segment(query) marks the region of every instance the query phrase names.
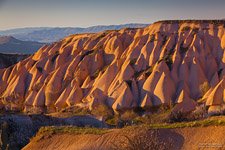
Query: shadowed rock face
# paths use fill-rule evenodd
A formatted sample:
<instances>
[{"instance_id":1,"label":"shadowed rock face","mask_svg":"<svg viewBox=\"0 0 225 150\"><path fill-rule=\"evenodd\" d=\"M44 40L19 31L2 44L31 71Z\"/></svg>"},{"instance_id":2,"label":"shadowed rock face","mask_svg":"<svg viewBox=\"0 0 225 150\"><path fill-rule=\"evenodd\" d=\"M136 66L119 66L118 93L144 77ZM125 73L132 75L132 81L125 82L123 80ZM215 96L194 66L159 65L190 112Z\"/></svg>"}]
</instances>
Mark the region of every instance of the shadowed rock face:
<instances>
[{"instance_id":1,"label":"shadowed rock face","mask_svg":"<svg viewBox=\"0 0 225 150\"><path fill-rule=\"evenodd\" d=\"M70 36L56 43L41 48L32 56L25 60L21 61L11 68L0 70L0 81L1 107L6 109L41 112L45 111L50 112L63 109L67 107L76 105L80 107L87 107L92 110L101 104L107 105L116 111L126 108L154 106L173 103L179 104L179 109L191 111L195 108L197 100L202 100L202 102L209 106L212 111L221 107L225 101L225 30L223 21L219 22L207 21L200 22L196 21L171 22L157 22L145 28L135 29L124 29L117 31L109 31L93 34L79 34Z\"/></svg>"},{"instance_id":2,"label":"shadowed rock face","mask_svg":"<svg viewBox=\"0 0 225 150\"><path fill-rule=\"evenodd\" d=\"M6 68L15 64L22 60L23 60L31 55L19 54L1 54L0 52L0 69Z\"/></svg>"}]
</instances>

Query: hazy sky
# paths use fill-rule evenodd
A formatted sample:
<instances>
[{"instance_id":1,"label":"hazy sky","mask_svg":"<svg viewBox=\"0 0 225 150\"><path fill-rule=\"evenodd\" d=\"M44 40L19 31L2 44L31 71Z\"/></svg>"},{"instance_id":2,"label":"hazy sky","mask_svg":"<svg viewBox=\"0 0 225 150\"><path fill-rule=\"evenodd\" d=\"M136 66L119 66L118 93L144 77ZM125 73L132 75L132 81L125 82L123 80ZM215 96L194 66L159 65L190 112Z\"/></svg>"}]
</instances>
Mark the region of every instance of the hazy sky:
<instances>
[{"instance_id":1,"label":"hazy sky","mask_svg":"<svg viewBox=\"0 0 225 150\"><path fill-rule=\"evenodd\" d=\"M167 19L220 19L225 18L225 0L0 0L0 30L22 27L44 27L48 26L59 27L85 27L95 25L122 24L127 23L151 23L155 21Z\"/></svg>"}]
</instances>

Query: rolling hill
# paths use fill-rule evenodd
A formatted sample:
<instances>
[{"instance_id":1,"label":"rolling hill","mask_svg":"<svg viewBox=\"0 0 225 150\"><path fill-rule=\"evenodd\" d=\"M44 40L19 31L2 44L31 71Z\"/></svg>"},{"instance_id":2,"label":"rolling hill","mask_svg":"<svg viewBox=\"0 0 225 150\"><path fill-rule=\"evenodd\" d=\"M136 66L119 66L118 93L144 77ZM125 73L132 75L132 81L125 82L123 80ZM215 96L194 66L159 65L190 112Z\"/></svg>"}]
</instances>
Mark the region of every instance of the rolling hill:
<instances>
[{"instance_id":1,"label":"rolling hill","mask_svg":"<svg viewBox=\"0 0 225 150\"><path fill-rule=\"evenodd\" d=\"M44 45L44 43L35 42L29 41L22 41L15 38L11 36L0 36L0 53L13 54L32 54L38 50L38 49Z\"/></svg>"}]
</instances>

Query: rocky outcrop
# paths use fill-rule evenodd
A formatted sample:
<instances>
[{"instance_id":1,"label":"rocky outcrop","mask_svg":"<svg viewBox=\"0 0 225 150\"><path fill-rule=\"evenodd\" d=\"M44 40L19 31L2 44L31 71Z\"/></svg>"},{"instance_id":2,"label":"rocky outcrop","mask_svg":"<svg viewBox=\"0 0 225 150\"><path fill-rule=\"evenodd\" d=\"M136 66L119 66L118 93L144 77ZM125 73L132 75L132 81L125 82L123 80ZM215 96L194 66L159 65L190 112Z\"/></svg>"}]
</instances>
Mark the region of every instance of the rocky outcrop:
<instances>
[{"instance_id":1,"label":"rocky outcrop","mask_svg":"<svg viewBox=\"0 0 225 150\"><path fill-rule=\"evenodd\" d=\"M44 46L32 56L27 59L20 62L13 67L0 70L0 96L1 107L7 109L17 109L28 112L35 110L42 112L54 112L74 105L91 109L95 109L99 105L106 105L117 111L128 108L135 107L141 107L145 108L161 105L177 104L177 110L181 109L187 111L193 110L199 100L207 105L213 111L214 106L219 107L225 104L225 95L224 80L225 74L225 32L224 21L164 21L157 22L145 28L135 29L128 28L116 31L107 31L94 34L82 34L72 35L56 43Z\"/></svg>"}]
</instances>

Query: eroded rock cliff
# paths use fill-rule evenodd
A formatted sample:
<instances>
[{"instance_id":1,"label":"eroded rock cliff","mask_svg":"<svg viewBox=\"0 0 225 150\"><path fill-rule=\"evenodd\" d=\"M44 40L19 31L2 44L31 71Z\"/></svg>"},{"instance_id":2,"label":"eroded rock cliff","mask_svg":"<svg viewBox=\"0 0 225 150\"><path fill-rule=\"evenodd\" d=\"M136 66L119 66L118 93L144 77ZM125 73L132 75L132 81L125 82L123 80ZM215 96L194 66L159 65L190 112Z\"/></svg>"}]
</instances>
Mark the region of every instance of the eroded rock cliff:
<instances>
[{"instance_id":1,"label":"eroded rock cliff","mask_svg":"<svg viewBox=\"0 0 225 150\"><path fill-rule=\"evenodd\" d=\"M92 109L102 104L106 105L117 111L125 108L138 107L148 107L171 103L178 104L181 109L193 110L199 101L209 106L209 111L215 111L220 109L223 105L225 101L225 21L161 21L153 24L145 28L133 29L128 28L117 31L107 31L94 34L79 34L70 36L56 43L44 46L32 56L25 60L19 62L13 67L0 70L0 83L1 107L7 109L17 109L25 111L52 112L75 105Z\"/></svg>"}]
</instances>

